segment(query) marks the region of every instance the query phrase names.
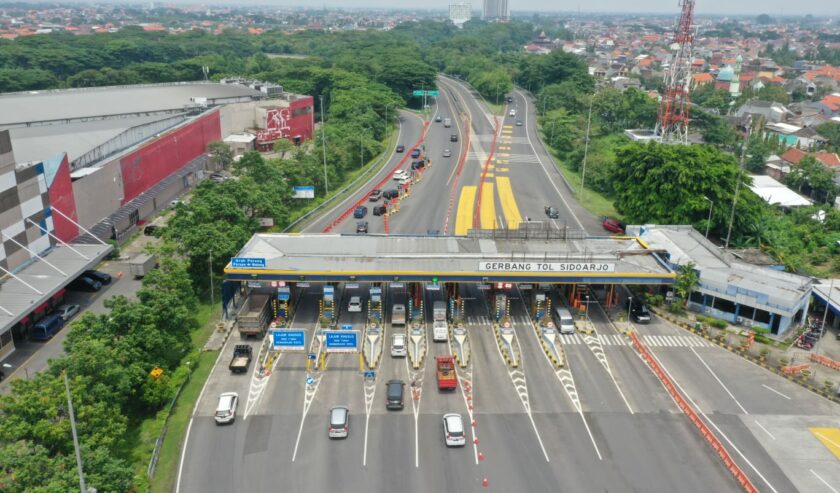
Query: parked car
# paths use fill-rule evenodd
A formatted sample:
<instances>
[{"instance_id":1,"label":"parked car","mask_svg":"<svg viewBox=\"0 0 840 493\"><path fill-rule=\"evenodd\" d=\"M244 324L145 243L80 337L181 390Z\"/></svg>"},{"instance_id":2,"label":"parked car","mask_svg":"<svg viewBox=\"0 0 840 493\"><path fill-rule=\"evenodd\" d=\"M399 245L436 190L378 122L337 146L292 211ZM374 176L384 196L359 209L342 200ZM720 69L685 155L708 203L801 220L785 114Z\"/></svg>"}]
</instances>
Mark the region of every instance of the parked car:
<instances>
[{"instance_id":1,"label":"parked car","mask_svg":"<svg viewBox=\"0 0 840 493\"><path fill-rule=\"evenodd\" d=\"M382 191L379 189L375 189L370 192L368 200L371 202L375 202L379 200L382 196Z\"/></svg>"},{"instance_id":2,"label":"parked car","mask_svg":"<svg viewBox=\"0 0 840 493\"><path fill-rule=\"evenodd\" d=\"M442 156L447 158L450 157L451 157L452 154L450 149L444 149Z\"/></svg>"},{"instance_id":3,"label":"parked car","mask_svg":"<svg viewBox=\"0 0 840 493\"><path fill-rule=\"evenodd\" d=\"M383 198L389 200L394 199L399 197L399 194L398 190L394 189L388 189L383 192Z\"/></svg>"},{"instance_id":4,"label":"parked car","mask_svg":"<svg viewBox=\"0 0 840 493\"><path fill-rule=\"evenodd\" d=\"M68 289L77 291L96 292L100 290L102 286L100 282L90 278L82 275L74 280L67 285Z\"/></svg>"},{"instance_id":5,"label":"parked car","mask_svg":"<svg viewBox=\"0 0 840 493\"><path fill-rule=\"evenodd\" d=\"M405 383L401 380L393 379L386 382L386 409L394 409L399 410L404 408L404 389Z\"/></svg>"},{"instance_id":6,"label":"parked car","mask_svg":"<svg viewBox=\"0 0 840 493\"><path fill-rule=\"evenodd\" d=\"M37 341L46 341L52 338L63 327L65 320L58 314L51 314L42 319L33 326L30 336L31 339Z\"/></svg>"},{"instance_id":7,"label":"parked car","mask_svg":"<svg viewBox=\"0 0 840 493\"><path fill-rule=\"evenodd\" d=\"M625 231L625 225L616 219L607 217L604 217L602 221L602 225L606 230L611 232L623 234Z\"/></svg>"},{"instance_id":8,"label":"parked car","mask_svg":"<svg viewBox=\"0 0 840 493\"><path fill-rule=\"evenodd\" d=\"M83 276L87 277L100 282L103 286L109 284L112 280L112 276L106 273L100 271L94 270L88 270L83 273Z\"/></svg>"},{"instance_id":9,"label":"parked car","mask_svg":"<svg viewBox=\"0 0 840 493\"><path fill-rule=\"evenodd\" d=\"M214 418L217 424L221 425L222 424L232 423L235 419L238 402L238 394L235 392L225 392L220 395Z\"/></svg>"},{"instance_id":10,"label":"parked car","mask_svg":"<svg viewBox=\"0 0 840 493\"><path fill-rule=\"evenodd\" d=\"M447 447L463 447L466 443L465 432L462 418L460 414L454 413L450 413L443 416L443 424L445 443Z\"/></svg>"},{"instance_id":11,"label":"parked car","mask_svg":"<svg viewBox=\"0 0 840 493\"><path fill-rule=\"evenodd\" d=\"M403 153L405 150L405 146L400 144L396 148L396 152L399 153Z\"/></svg>"},{"instance_id":12,"label":"parked car","mask_svg":"<svg viewBox=\"0 0 840 493\"><path fill-rule=\"evenodd\" d=\"M347 438L349 431L349 409L344 406L337 406L330 409L329 416L329 423L328 434L329 438Z\"/></svg>"},{"instance_id":13,"label":"parked car","mask_svg":"<svg viewBox=\"0 0 840 493\"><path fill-rule=\"evenodd\" d=\"M363 206L359 206L357 207L356 207L353 214L355 219L360 219L365 217L368 211L367 207Z\"/></svg>"},{"instance_id":14,"label":"parked car","mask_svg":"<svg viewBox=\"0 0 840 493\"><path fill-rule=\"evenodd\" d=\"M421 152L419 148L414 148L411 152L411 157L413 158L417 158L420 156Z\"/></svg>"},{"instance_id":15,"label":"parked car","mask_svg":"<svg viewBox=\"0 0 840 493\"><path fill-rule=\"evenodd\" d=\"M149 224L144 227L143 234L146 236L157 236L162 226L153 224Z\"/></svg>"},{"instance_id":16,"label":"parked car","mask_svg":"<svg viewBox=\"0 0 840 493\"><path fill-rule=\"evenodd\" d=\"M385 214L387 210L386 206L382 205L378 206L374 206L372 210L372 214L375 216L381 216Z\"/></svg>"},{"instance_id":17,"label":"parked car","mask_svg":"<svg viewBox=\"0 0 840 493\"><path fill-rule=\"evenodd\" d=\"M547 216L552 219L558 219L559 217L559 211L556 207L550 206L545 206L544 210Z\"/></svg>"},{"instance_id":18,"label":"parked car","mask_svg":"<svg viewBox=\"0 0 840 493\"><path fill-rule=\"evenodd\" d=\"M450 137L450 141L453 142L457 142L458 140L458 135L456 134L451 134Z\"/></svg>"},{"instance_id":19,"label":"parked car","mask_svg":"<svg viewBox=\"0 0 840 493\"><path fill-rule=\"evenodd\" d=\"M80 311L80 305L76 304L66 304L58 307L55 311L56 314L60 315L65 322L71 318Z\"/></svg>"},{"instance_id":20,"label":"parked car","mask_svg":"<svg viewBox=\"0 0 840 493\"><path fill-rule=\"evenodd\" d=\"M368 222L366 221L358 221L357 224L356 233L359 234L367 234L368 232Z\"/></svg>"},{"instance_id":21,"label":"parked car","mask_svg":"<svg viewBox=\"0 0 840 493\"><path fill-rule=\"evenodd\" d=\"M222 173L218 172L214 172L209 175L209 179L218 182L222 182L226 181L229 177L226 175Z\"/></svg>"}]
</instances>

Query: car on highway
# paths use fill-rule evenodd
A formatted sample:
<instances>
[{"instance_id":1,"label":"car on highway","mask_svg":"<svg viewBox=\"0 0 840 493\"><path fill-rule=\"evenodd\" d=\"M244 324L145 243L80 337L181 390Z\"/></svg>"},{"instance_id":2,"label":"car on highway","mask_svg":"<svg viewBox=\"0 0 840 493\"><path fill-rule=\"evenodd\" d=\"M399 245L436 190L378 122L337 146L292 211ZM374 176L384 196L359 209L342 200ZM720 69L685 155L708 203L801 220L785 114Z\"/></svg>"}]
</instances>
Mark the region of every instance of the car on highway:
<instances>
[{"instance_id":1,"label":"car on highway","mask_svg":"<svg viewBox=\"0 0 840 493\"><path fill-rule=\"evenodd\" d=\"M87 277L91 279L99 282L103 285L109 284L112 280L112 276L106 273L100 271L94 270L88 270L83 272L83 276Z\"/></svg>"},{"instance_id":2,"label":"car on highway","mask_svg":"<svg viewBox=\"0 0 840 493\"><path fill-rule=\"evenodd\" d=\"M633 321L639 324L645 324L650 323L651 319L650 313L648 308L646 304L640 303L636 303L632 305L630 313Z\"/></svg>"},{"instance_id":3,"label":"car on highway","mask_svg":"<svg viewBox=\"0 0 840 493\"><path fill-rule=\"evenodd\" d=\"M400 169L396 171L393 175L393 180L402 180L410 177L410 175L408 171Z\"/></svg>"},{"instance_id":4,"label":"car on highway","mask_svg":"<svg viewBox=\"0 0 840 493\"><path fill-rule=\"evenodd\" d=\"M441 154L446 158L451 157L452 154L450 149L444 149L443 153Z\"/></svg>"},{"instance_id":5,"label":"car on highway","mask_svg":"<svg viewBox=\"0 0 840 493\"><path fill-rule=\"evenodd\" d=\"M436 115L435 122L441 122L442 120L442 118L439 114L437 117Z\"/></svg>"},{"instance_id":6,"label":"car on highway","mask_svg":"<svg viewBox=\"0 0 840 493\"><path fill-rule=\"evenodd\" d=\"M83 275L74 280L68 284L67 288L71 290L80 291L92 292L96 292L100 290L102 286L100 282L90 278Z\"/></svg>"},{"instance_id":7,"label":"car on highway","mask_svg":"<svg viewBox=\"0 0 840 493\"><path fill-rule=\"evenodd\" d=\"M368 211L368 210L366 206L357 206L354 210L353 214L355 219L360 219L365 217Z\"/></svg>"},{"instance_id":8,"label":"car on highway","mask_svg":"<svg viewBox=\"0 0 840 493\"><path fill-rule=\"evenodd\" d=\"M404 389L405 383L401 380L393 379L386 382L386 409L400 410L404 408Z\"/></svg>"},{"instance_id":9,"label":"car on highway","mask_svg":"<svg viewBox=\"0 0 840 493\"><path fill-rule=\"evenodd\" d=\"M413 162L412 161L411 169L413 170L420 169L425 167L425 160L418 160Z\"/></svg>"},{"instance_id":10,"label":"car on highway","mask_svg":"<svg viewBox=\"0 0 840 493\"><path fill-rule=\"evenodd\" d=\"M515 117L516 113L516 111L515 109L511 109L509 112L509 116L511 117Z\"/></svg>"},{"instance_id":11,"label":"car on highway","mask_svg":"<svg viewBox=\"0 0 840 493\"><path fill-rule=\"evenodd\" d=\"M522 126L523 124L522 120L516 120L516 126Z\"/></svg>"},{"instance_id":12,"label":"car on highway","mask_svg":"<svg viewBox=\"0 0 840 493\"><path fill-rule=\"evenodd\" d=\"M380 205L378 206L374 206L372 210L372 214L375 216L381 216L385 214L387 209L385 205Z\"/></svg>"},{"instance_id":13,"label":"car on highway","mask_svg":"<svg viewBox=\"0 0 840 493\"><path fill-rule=\"evenodd\" d=\"M458 135L456 134L451 134L450 137L450 141L453 142L457 142L458 140Z\"/></svg>"},{"instance_id":14,"label":"car on highway","mask_svg":"<svg viewBox=\"0 0 840 493\"><path fill-rule=\"evenodd\" d=\"M607 217L603 217L602 224L603 228L610 232L623 234L625 231L625 225L616 219Z\"/></svg>"},{"instance_id":15,"label":"car on highway","mask_svg":"<svg viewBox=\"0 0 840 493\"><path fill-rule=\"evenodd\" d=\"M366 221L359 221L358 223L357 221L356 233L359 234L367 234L368 232L368 222Z\"/></svg>"},{"instance_id":16,"label":"car on highway","mask_svg":"<svg viewBox=\"0 0 840 493\"><path fill-rule=\"evenodd\" d=\"M421 153L420 149L416 148L414 148L411 152L411 157L413 158L417 158L419 157Z\"/></svg>"},{"instance_id":17,"label":"car on highway","mask_svg":"<svg viewBox=\"0 0 840 493\"><path fill-rule=\"evenodd\" d=\"M371 202L375 202L379 200L382 196L382 191L379 189L375 189L370 192L368 200Z\"/></svg>"},{"instance_id":18,"label":"car on highway","mask_svg":"<svg viewBox=\"0 0 840 493\"><path fill-rule=\"evenodd\" d=\"M447 447L463 447L466 443L465 431L463 421L461 415L456 413L451 413L443 415L443 425L445 442Z\"/></svg>"},{"instance_id":19,"label":"car on highway","mask_svg":"<svg viewBox=\"0 0 840 493\"><path fill-rule=\"evenodd\" d=\"M398 190L394 189L388 189L383 192L383 198L389 200L394 199L399 197L399 193Z\"/></svg>"},{"instance_id":20,"label":"car on highway","mask_svg":"<svg viewBox=\"0 0 840 493\"><path fill-rule=\"evenodd\" d=\"M78 313L80 309L80 305L76 304L66 304L58 307L55 311L56 314L60 315L63 320L66 321L73 317L74 315Z\"/></svg>"},{"instance_id":21,"label":"car on highway","mask_svg":"<svg viewBox=\"0 0 840 493\"><path fill-rule=\"evenodd\" d=\"M392 335L391 354L392 357L407 357L407 343L406 345L407 338L406 334L402 333L396 333Z\"/></svg>"},{"instance_id":22,"label":"car on highway","mask_svg":"<svg viewBox=\"0 0 840 493\"><path fill-rule=\"evenodd\" d=\"M405 146L400 144L401 145L397 145L396 150L397 153L403 153L405 150Z\"/></svg>"},{"instance_id":23,"label":"car on highway","mask_svg":"<svg viewBox=\"0 0 840 493\"><path fill-rule=\"evenodd\" d=\"M238 394L235 392L225 392L220 395L216 410L214 417L215 421L218 425L232 423L235 419L238 402Z\"/></svg>"},{"instance_id":24,"label":"car on highway","mask_svg":"<svg viewBox=\"0 0 840 493\"><path fill-rule=\"evenodd\" d=\"M358 296L351 296L348 306L348 312L361 312L362 310L361 298Z\"/></svg>"},{"instance_id":25,"label":"car on highway","mask_svg":"<svg viewBox=\"0 0 840 493\"><path fill-rule=\"evenodd\" d=\"M559 217L559 211L556 207L550 206L545 206L544 210L546 215L550 218L553 219L558 219Z\"/></svg>"},{"instance_id":26,"label":"car on highway","mask_svg":"<svg viewBox=\"0 0 840 493\"><path fill-rule=\"evenodd\" d=\"M329 421L328 434L329 438L347 438L349 431L349 409L344 406L337 406L330 409L329 416Z\"/></svg>"},{"instance_id":27,"label":"car on highway","mask_svg":"<svg viewBox=\"0 0 840 493\"><path fill-rule=\"evenodd\" d=\"M506 97L506 101L509 103L512 103L513 101L513 97L509 95Z\"/></svg>"}]
</instances>

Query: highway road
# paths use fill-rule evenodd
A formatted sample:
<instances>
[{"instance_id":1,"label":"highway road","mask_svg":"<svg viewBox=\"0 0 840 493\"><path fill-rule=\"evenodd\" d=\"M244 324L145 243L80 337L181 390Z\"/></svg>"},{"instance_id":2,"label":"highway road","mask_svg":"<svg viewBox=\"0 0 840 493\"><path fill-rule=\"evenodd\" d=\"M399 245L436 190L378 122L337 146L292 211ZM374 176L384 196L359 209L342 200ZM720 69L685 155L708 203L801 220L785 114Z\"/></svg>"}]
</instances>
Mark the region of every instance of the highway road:
<instances>
[{"instance_id":1,"label":"highway road","mask_svg":"<svg viewBox=\"0 0 840 493\"><path fill-rule=\"evenodd\" d=\"M489 297L475 285L460 286L471 353L469 367L459 370L460 387L454 393L437 391L433 357L451 352L451 344L431 342L431 303L444 297L442 290L423 293L425 310L416 319L425 321L428 352L416 371L406 358L392 358L386 343L372 380L362 376L358 354L330 354L323 372L307 366L306 354L283 353L265 379L254 373L231 375L225 366L238 336L230 338L202 393L187 435L176 492L442 491L475 492L483 491L736 492L739 486L623 334L616 329L599 303L588 310L596 334L562 336L567 364L558 370L547 359L529 317L530 291L510 290L512 320L522 357L516 369L506 363L493 332ZM598 219L583 212L538 140L533 106L519 90L497 125L467 88L455 80L443 79L426 128L420 116L402 111L399 141L409 150L420 138L432 163L387 221L390 234L465 233L470 229L516 228L527 216L557 230L564 227L602 234ZM810 429L840 429L838 406L656 317L651 324L635 327L663 366L698 409L760 492L840 492L838 460ZM397 153L369 184L306 228L306 232L320 232L364 196L399 164L408 169L412 161ZM320 285L301 288L291 326L304 329L312 342L319 314ZM368 286L337 286L338 324L363 330L366 314L346 311L349 296L359 295L367 307ZM469 429L467 446L449 449L444 446L441 416L449 412L461 413ZM218 394L227 390L240 393L238 420L232 426L215 426L213 415ZM328 411L338 404L351 409L350 433L346 441L327 438ZM398 329L389 325L392 304L407 303L409 296L404 287L384 286L384 342ZM385 410L385 382L393 378L406 382L405 409ZM354 233L356 220L351 217L334 225L333 232ZM371 234L385 232L385 218L368 215ZM557 206L561 217L552 221L544 216L544 205ZM452 129L433 121L436 114L453 119ZM553 304L564 303L561 293L554 291ZM450 148L453 158L441 158L445 148Z\"/></svg>"}]
</instances>

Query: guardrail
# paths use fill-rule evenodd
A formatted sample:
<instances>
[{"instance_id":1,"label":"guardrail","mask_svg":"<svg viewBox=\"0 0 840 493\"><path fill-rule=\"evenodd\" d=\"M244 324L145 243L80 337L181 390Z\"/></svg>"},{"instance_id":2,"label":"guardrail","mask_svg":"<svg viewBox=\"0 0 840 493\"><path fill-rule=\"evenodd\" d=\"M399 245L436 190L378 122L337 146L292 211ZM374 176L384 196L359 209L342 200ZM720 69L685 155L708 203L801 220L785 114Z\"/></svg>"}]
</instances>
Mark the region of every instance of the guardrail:
<instances>
[{"instance_id":1,"label":"guardrail","mask_svg":"<svg viewBox=\"0 0 840 493\"><path fill-rule=\"evenodd\" d=\"M635 333L631 331L630 336L633 345L643 358L680 408L687 416L718 455L726 467L746 493L758 493L757 489L746 474L735 462L714 433L709 428L679 391L657 361Z\"/></svg>"}]
</instances>

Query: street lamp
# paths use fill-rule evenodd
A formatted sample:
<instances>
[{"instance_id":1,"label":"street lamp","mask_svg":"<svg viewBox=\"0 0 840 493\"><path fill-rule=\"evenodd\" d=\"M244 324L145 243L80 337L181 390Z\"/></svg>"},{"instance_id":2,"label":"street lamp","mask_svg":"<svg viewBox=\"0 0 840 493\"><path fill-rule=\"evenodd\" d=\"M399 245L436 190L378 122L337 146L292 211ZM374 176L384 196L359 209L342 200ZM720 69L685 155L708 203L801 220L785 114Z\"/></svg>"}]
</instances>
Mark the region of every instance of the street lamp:
<instances>
[{"instance_id":1,"label":"street lamp","mask_svg":"<svg viewBox=\"0 0 840 493\"><path fill-rule=\"evenodd\" d=\"M706 227L705 237L708 239L709 230L711 222L712 214L712 210L714 202L710 199L704 195L703 198L709 202L710 203L709 212L707 223L707 229Z\"/></svg>"},{"instance_id":2,"label":"street lamp","mask_svg":"<svg viewBox=\"0 0 840 493\"><path fill-rule=\"evenodd\" d=\"M628 307L628 324L630 323L631 317L632 299L634 298L631 296L629 296Z\"/></svg>"},{"instance_id":3,"label":"street lamp","mask_svg":"<svg viewBox=\"0 0 840 493\"><path fill-rule=\"evenodd\" d=\"M586 314L587 330L590 323L589 312L589 306L588 308L589 302L589 295L586 295L585 298L586 307L585 314Z\"/></svg>"}]
</instances>

